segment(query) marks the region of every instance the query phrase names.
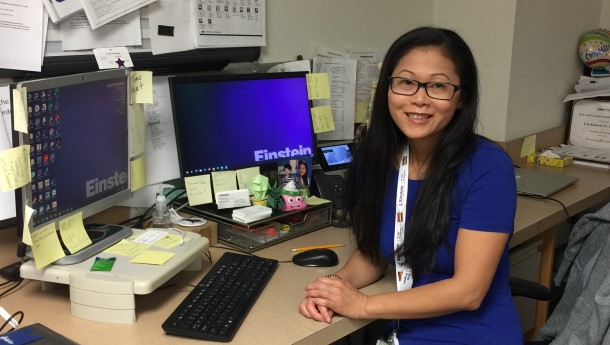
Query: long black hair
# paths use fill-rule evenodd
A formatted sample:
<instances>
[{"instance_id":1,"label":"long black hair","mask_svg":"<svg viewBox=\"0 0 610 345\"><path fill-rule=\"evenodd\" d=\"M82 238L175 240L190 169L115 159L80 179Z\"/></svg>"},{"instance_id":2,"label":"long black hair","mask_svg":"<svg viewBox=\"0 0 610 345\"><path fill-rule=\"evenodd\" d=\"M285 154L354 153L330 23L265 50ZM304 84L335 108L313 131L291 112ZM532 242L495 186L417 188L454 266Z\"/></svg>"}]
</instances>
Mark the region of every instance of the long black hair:
<instances>
[{"instance_id":1,"label":"long black hair","mask_svg":"<svg viewBox=\"0 0 610 345\"><path fill-rule=\"evenodd\" d=\"M388 103L388 80L400 59L416 47L438 47L453 63L461 82L460 86L461 108L457 109L451 121L441 134L439 141L433 151L423 184L414 206L413 216L409 221L404 243L397 251L416 274L427 271L433 266L438 247L446 240L450 218L450 196L455 180L458 166L472 154L476 140L475 127L477 123L478 100L479 96L477 67L473 55L465 41L455 32L447 29L428 27L420 27L401 36L389 48L382 65L374 99L369 128L366 135L355 151L347 178L348 211L359 250L369 257L372 262L380 262L380 228L383 202L396 162L397 156L408 140L391 118Z\"/></svg>"}]
</instances>

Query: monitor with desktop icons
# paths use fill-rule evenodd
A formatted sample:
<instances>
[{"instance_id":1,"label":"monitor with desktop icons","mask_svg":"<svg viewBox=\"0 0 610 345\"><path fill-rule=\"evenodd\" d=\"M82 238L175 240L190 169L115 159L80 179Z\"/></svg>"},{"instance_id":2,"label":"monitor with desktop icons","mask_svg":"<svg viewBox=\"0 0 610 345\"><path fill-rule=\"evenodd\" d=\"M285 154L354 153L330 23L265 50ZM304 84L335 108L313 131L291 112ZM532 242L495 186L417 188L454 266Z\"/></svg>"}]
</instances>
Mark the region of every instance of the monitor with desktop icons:
<instances>
[{"instance_id":1,"label":"monitor with desktop icons","mask_svg":"<svg viewBox=\"0 0 610 345\"><path fill-rule=\"evenodd\" d=\"M18 88L26 88L27 106L28 134L19 132L13 146L30 145L31 182L22 187L17 194L18 233L23 233L23 211L30 208L33 213L28 228L31 233L52 223L58 228L59 221L82 211L82 218L91 216L131 196L130 183L129 130L128 123L129 101L129 70L117 69L21 82L14 86ZM82 260L101 251L106 247L131 234L131 229L120 226L99 225L85 225L93 244L79 252Z\"/></svg>"}]
</instances>

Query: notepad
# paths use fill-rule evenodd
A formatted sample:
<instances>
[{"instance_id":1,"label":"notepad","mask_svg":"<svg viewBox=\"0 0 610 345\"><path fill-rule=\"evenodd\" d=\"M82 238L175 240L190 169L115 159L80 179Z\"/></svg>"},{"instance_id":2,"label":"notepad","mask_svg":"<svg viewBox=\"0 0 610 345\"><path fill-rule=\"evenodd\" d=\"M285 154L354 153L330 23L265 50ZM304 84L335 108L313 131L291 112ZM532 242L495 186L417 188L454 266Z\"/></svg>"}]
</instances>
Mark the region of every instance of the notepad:
<instances>
[{"instance_id":1,"label":"notepad","mask_svg":"<svg viewBox=\"0 0 610 345\"><path fill-rule=\"evenodd\" d=\"M233 219L244 223L254 222L254 221L266 218L271 216L272 212L271 208L264 206L257 205L236 209L233 211L232 216Z\"/></svg>"}]
</instances>

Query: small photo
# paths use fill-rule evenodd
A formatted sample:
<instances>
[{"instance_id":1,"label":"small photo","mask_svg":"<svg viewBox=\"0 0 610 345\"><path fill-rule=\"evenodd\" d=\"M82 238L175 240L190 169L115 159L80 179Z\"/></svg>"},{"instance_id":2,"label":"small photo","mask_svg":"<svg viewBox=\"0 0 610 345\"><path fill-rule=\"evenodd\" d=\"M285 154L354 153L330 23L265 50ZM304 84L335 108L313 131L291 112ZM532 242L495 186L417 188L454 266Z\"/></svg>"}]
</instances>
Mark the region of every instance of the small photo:
<instances>
[{"instance_id":1,"label":"small photo","mask_svg":"<svg viewBox=\"0 0 610 345\"><path fill-rule=\"evenodd\" d=\"M280 184L283 188L288 183L293 181L297 189L308 189L310 185L312 176L311 170L312 162L312 158L305 156L303 157L294 157L289 160L282 160L278 162L278 175Z\"/></svg>"}]
</instances>

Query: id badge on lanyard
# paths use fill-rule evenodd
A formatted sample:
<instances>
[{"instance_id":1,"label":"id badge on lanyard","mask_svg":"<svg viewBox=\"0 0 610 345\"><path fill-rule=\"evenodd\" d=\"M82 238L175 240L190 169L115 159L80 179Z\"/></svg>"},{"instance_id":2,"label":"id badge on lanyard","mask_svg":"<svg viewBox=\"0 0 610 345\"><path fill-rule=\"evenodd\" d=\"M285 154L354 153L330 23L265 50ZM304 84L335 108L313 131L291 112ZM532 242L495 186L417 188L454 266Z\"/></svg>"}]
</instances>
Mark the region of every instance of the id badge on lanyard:
<instances>
[{"instance_id":1,"label":"id badge on lanyard","mask_svg":"<svg viewBox=\"0 0 610 345\"><path fill-rule=\"evenodd\" d=\"M394 238L394 250L396 254L398 248L404 243L406 214L408 189L409 159L409 148L407 144L403 150L400 164L396 195L396 212ZM403 291L411 288L413 283L412 270L398 255L395 255L396 267L396 277L397 291Z\"/></svg>"}]
</instances>

